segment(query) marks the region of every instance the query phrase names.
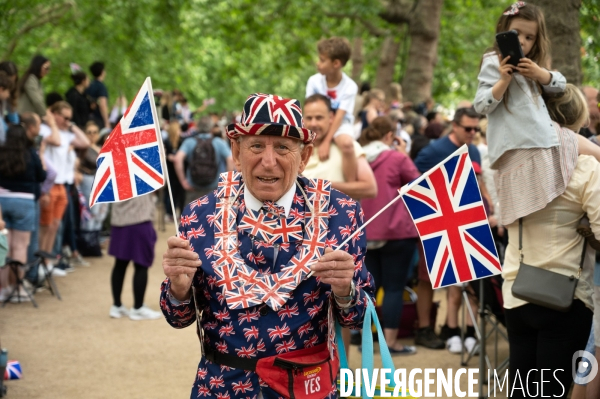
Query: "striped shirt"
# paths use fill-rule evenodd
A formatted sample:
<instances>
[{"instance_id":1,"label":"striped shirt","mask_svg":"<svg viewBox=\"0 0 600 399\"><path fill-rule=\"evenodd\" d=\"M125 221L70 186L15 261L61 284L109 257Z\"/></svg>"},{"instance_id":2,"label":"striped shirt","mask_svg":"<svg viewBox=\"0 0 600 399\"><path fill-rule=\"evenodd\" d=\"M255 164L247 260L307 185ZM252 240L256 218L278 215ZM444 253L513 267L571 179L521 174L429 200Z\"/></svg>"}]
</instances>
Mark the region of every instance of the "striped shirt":
<instances>
[{"instance_id":1,"label":"striped shirt","mask_svg":"<svg viewBox=\"0 0 600 399\"><path fill-rule=\"evenodd\" d=\"M578 151L577 139L575 133L553 122L560 146L546 148L532 148L507 151L498 161L498 173L495 177L500 213L499 222L503 225L508 225L525 216L542 209L553 200L564 193L577 163Z\"/></svg>"}]
</instances>

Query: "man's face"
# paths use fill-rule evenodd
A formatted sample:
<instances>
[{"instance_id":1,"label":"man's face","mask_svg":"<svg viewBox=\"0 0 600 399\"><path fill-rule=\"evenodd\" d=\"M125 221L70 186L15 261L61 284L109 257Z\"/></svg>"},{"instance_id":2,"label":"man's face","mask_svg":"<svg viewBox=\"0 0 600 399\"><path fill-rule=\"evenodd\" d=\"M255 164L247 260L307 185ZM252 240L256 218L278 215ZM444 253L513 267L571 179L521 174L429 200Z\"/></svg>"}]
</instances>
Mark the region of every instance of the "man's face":
<instances>
[{"instance_id":1,"label":"man's face","mask_svg":"<svg viewBox=\"0 0 600 399\"><path fill-rule=\"evenodd\" d=\"M329 129L333 119L333 112L329 111L327 105L322 101L316 101L305 105L303 111L303 119L305 127L315 133L316 135L315 143L320 143L326 135Z\"/></svg>"},{"instance_id":2,"label":"man's face","mask_svg":"<svg viewBox=\"0 0 600 399\"><path fill-rule=\"evenodd\" d=\"M39 135L41 122L39 117L36 113L35 115L34 113L35 125L27 127L26 133L29 139L33 140Z\"/></svg>"},{"instance_id":3,"label":"man's face","mask_svg":"<svg viewBox=\"0 0 600 399\"><path fill-rule=\"evenodd\" d=\"M597 89L589 87L582 88L588 104L590 118L591 120L600 121L600 110L598 106L597 96L599 91Z\"/></svg>"},{"instance_id":4,"label":"man's face","mask_svg":"<svg viewBox=\"0 0 600 399\"><path fill-rule=\"evenodd\" d=\"M479 129L479 118L471 118L463 114L459 124L453 122L453 128L452 132L457 140L460 147L464 144L470 145L476 133Z\"/></svg>"},{"instance_id":5,"label":"man's face","mask_svg":"<svg viewBox=\"0 0 600 399\"><path fill-rule=\"evenodd\" d=\"M60 130L64 130L64 131L68 130L72 116L72 110L67 108L62 108L59 112L55 113L54 114L57 125Z\"/></svg>"},{"instance_id":6,"label":"man's face","mask_svg":"<svg viewBox=\"0 0 600 399\"><path fill-rule=\"evenodd\" d=\"M258 199L262 201L270 200L275 201L281 198L295 182L296 178L304 169L312 152L312 145L306 145L303 149L299 140L284 137L270 136L243 136L238 140L232 140L232 154L237 170L241 171L247 189Z\"/></svg>"}]
</instances>

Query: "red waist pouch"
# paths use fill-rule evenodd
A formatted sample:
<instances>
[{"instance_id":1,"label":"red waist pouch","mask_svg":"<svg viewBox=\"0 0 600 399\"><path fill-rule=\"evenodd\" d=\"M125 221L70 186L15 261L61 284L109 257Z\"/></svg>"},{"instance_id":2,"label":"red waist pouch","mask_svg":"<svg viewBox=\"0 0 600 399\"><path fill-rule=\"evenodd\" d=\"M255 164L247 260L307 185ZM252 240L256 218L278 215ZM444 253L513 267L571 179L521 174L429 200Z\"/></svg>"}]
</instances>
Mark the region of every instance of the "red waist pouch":
<instances>
[{"instance_id":1,"label":"red waist pouch","mask_svg":"<svg viewBox=\"0 0 600 399\"><path fill-rule=\"evenodd\" d=\"M327 346L327 342L313 347L294 351L261 359L257 361L256 371L259 376L269 387L288 399L302 398L309 399L322 399L337 387L337 375L339 368L339 359L336 354L332 359Z\"/></svg>"}]
</instances>

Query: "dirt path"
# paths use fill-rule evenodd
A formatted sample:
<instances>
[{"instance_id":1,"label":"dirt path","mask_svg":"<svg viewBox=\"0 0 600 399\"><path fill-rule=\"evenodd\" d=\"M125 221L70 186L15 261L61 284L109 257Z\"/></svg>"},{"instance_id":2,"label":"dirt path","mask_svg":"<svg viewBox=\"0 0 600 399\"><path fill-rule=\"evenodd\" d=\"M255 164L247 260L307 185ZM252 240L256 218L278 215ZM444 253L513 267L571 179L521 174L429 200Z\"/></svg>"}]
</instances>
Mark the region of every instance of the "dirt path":
<instances>
[{"instance_id":1,"label":"dirt path","mask_svg":"<svg viewBox=\"0 0 600 399\"><path fill-rule=\"evenodd\" d=\"M65 278L56 278L63 300L59 301L46 290L35 295L40 308L34 308L31 304L9 305L0 309L0 338L3 346L9 350L9 358L20 360L23 371L23 380L7 381L9 399L73 399L138 398L142 399L165 398L188 398L199 358L199 347L194 327L176 331L163 320L133 322L128 319L110 319L108 313L112 302L109 283L113 260L109 255L102 258L90 258L91 268L79 267ZM395 359L395 367L409 369L431 367L457 370L460 366L460 358L445 351L428 350L420 347L416 356ZM159 286L164 277L160 263L168 233L159 232L155 263L150 271L145 303L154 309L158 309ZM131 289L132 267L130 264L124 287L123 304L130 307L133 301ZM351 346L351 368L360 368L360 356L355 346ZM478 367L478 358L470 362L469 367ZM508 349L504 343L500 348L504 354ZM443 310L438 316L438 323L444 316ZM460 385L466 389L466 382Z\"/></svg>"}]
</instances>

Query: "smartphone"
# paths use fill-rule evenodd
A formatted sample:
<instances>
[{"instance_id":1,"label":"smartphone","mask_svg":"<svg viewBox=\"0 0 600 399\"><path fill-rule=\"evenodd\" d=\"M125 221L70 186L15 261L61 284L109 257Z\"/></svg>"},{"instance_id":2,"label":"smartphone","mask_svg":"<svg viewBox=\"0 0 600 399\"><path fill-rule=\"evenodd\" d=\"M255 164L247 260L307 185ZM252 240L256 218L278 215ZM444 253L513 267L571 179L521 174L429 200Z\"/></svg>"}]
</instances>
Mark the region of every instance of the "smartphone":
<instances>
[{"instance_id":1,"label":"smartphone","mask_svg":"<svg viewBox=\"0 0 600 399\"><path fill-rule=\"evenodd\" d=\"M520 59L525 57L524 56L518 37L518 33L514 30L510 30L512 31L503 32L496 34L496 40L501 53L503 58L510 56L508 63L514 66L518 64Z\"/></svg>"}]
</instances>

